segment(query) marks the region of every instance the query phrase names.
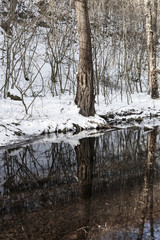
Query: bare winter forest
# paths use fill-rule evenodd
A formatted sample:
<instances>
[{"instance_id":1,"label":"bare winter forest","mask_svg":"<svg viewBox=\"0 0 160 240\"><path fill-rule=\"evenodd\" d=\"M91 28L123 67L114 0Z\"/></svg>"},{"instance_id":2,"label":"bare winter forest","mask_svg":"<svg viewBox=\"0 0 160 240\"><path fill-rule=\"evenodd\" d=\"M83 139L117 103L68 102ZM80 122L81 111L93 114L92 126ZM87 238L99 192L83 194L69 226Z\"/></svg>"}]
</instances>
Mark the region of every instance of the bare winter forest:
<instances>
[{"instance_id":1,"label":"bare winter forest","mask_svg":"<svg viewBox=\"0 0 160 240\"><path fill-rule=\"evenodd\" d=\"M31 1L17 0L0 0L0 98L2 107L0 113L1 117L0 130L3 133L11 127L4 137L8 136L12 132L20 135L27 134L23 127L29 125L26 121L22 127L24 120L30 121L32 128L31 134L35 133L33 120L42 119L42 123L36 121L36 126L40 126L37 133L72 130L76 125L82 129L95 128L100 125L104 126L102 119L84 119L80 116L88 117L97 115L102 116L110 115L114 110L114 117L117 113L117 109L124 109L124 105L118 105L125 100L125 104L133 104L133 93L136 101L129 111L139 114L145 112L145 116L152 115L160 116L158 102L149 100L159 98L158 80L159 76L159 37L160 31L159 0L97 0L79 1L45 0L41 1L35 0Z\"/></svg>"},{"instance_id":2,"label":"bare winter forest","mask_svg":"<svg viewBox=\"0 0 160 240\"><path fill-rule=\"evenodd\" d=\"M1 85L0 92L2 97L6 98L10 89L16 88L25 106L24 96L31 96L35 97L50 94L54 96L65 93L76 94L76 76L78 64L78 47L77 26L74 5L74 1L70 0L66 1L61 0L49 1L31 1L15 0L9 1L1 0L0 4L1 24L0 50L1 80ZM91 29L92 47L94 74L94 91L96 95L102 94L107 98L115 91L119 91L122 98L125 91L129 101L131 92L148 91L148 73L147 48L145 20L145 9L143 0L119 0L92 0L88 2L88 6ZM159 60L159 42L157 42L157 57ZM157 27L157 33L159 37L159 27Z\"/></svg>"}]
</instances>

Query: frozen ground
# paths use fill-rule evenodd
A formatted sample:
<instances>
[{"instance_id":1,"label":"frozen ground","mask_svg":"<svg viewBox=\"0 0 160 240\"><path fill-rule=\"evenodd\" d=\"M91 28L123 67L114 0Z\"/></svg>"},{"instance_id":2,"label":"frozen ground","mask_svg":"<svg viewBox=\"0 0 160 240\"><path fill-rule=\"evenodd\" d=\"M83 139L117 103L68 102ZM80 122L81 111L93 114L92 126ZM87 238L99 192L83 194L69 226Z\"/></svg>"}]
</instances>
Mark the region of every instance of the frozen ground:
<instances>
[{"instance_id":1,"label":"frozen ground","mask_svg":"<svg viewBox=\"0 0 160 240\"><path fill-rule=\"evenodd\" d=\"M22 102L10 100L9 98L5 99L0 99L1 104L0 113L0 147L23 141L32 137L41 135L43 133L47 133L74 130L77 125L85 130L92 129L96 129L98 125L102 125L106 123L104 119L100 118L99 115L106 115L109 123L112 121L117 127L127 127L131 125L138 125L149 127L160 125L160 99L153 100L145 93L136 93L131 96L129 105L125 96L122 101L120 96L112 97L112 101L109 103L102 97L96 100L96 110L97 116L87 118L80 115L77 107L74 103L74 97L63 95L60 97L37 98L34 103L29 109L27 116ZM27 106L31 103L32 99L28 97L24 100ZM86 136L87 132L83 133L80 135ZM59 138L63 138L62 134Z\"/></svg>"}]
</instances>

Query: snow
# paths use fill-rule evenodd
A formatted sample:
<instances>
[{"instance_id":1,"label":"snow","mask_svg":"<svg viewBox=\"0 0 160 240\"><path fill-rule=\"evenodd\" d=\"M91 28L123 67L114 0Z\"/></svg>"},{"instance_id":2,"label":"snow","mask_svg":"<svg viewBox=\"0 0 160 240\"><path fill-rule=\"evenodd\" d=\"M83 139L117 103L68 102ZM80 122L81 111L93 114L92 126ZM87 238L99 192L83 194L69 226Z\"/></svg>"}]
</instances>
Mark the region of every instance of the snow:
<instances>
[{"instance_id":1,"label":"snow","mask_svg":"<svg viewBox=\"0 0 160 240\"><path fill-rule=\"evenodd\" d=\"M26 114L22 102L10 100L9 98L5 99L1 99L0 118L0 132L1 136L0 141L0 146L2 146L16 142L28 138L32 136L37 136L43 133L74 130L74 124L77 124L81 127L85 129L96 128L98 124L103 124L106 122L97 115L95 117L91 117L87 118L80 115L79 110L75 104L73 97L69 96L62 96L60 97L55 97L37 98L32 106L29 110L27 116ZM33 99L28 97L25 100L27 107Z\"/></svg>"},{"instance_id":2,"label":"snow","mask_svg":"<svg viewBox=\"0 0 160 240\"><path fill-rule=\"evenodd\" d=\"M96 128L100 125L106 124L105 120L98 116L112 114L117 127L127 127L132 125L137 126L146 126L150 128L156 125L160 125L160 99L154 100L145 92L141 93L137 93L127 96L124 91L122 97L119 92L114 92L108 86L107 91L107 98L101 95L96 98L95 109L96 107L96 116L87 118L79 114L79 110L74 102L75 97L72 90L69 80L66 87L66 77L69 69L71 73L71 81L75 82L76 74L78 63L78 44L72 39L74 43L71 49L66 48L66 58L62 59L65 63L61 65L62 71L62 89L66 89L62 95L57 82L56 89L56 93L52 90L52 94L60 96L52 96L49 82L51 75L51 67L49 63L49 58L54 56L50 55L46 60L46 51L49 51L45 40L46 30L41 27L37 29L28 45L23 50L23 36L27 42L32 32L32 28L23 34L24 27L20 25L12 39L7 40L13 44L12 48L16 48L17 54L13 57L11 53L12 61L15 63L13 71L16 79L16 85L14 89L9 88L10 95L15 95L19 97L23 94L24 102L11 100L10 98L2 99L2 89L0 93L0 102L1 106L0 111L0 147L7 146L16 143L20 143L36 137L55 132L60 134L54 135L52 141L70 141L72 145L78 144L79 139L97 134ZM0 75L0 81L2 87L5 81L6 67L6 49L4 45L6 37L4 30L0 27L1 34L0 37L0 66L1 70ZM111 58L113 62L108 61L107 67L109 75L115 75L116 69L116 60ZM58 41L53 47L58 49L57 60L65 49L58 48L57 44L61 45L63 38L63 34L57 37ZM30 80L26 82L22 68L23 60L20 56L24 55L25 51L25 62L28 76ZM66 33L69 29L62 24L58 23L59 30ZM66 64L74 54L75 65ZM76 125L85 130L75 135ZM40 93L38 97L32 98L33 92L36 94ZM25 1L26 8L31 1ZM108 55L107 49L102 54ZM140 118L144 121L133 121ZM97 60L99 63L100 59L97 54ZM131 122L128 122L131 118L135 119ZM66 132L66 134L61 134L58 132ZM114 84L116 79L112 79ZM19 45L15 40L18 39ZM32 88L29 87L32 82ZM109 117L108 122L112 120ZM70 39L68 38L66 45ZM29 58L33 58L31 62ZM143 77L145 78L144 72ZM48 139L48 134L46 140Z\"/></svg>"},{"instance_id":3,"label":"snow","mask_svg":"<svg viewBox=\"0 0 160 240\"><path fill-rule=\"evenodd\" d=\"M131 99L129 103L128 104L127 97L125 96L123 96L122 102L121 100L121 96L118 95L113 97L110 104L108 102L107 111L116 112L128 111L132 109L133 109L138 112L143 111L143 114L149 116L151 115L149 114L160 112L160 99L151 99L150 95L145 92L141 92L143 93L135 93L131 95L130 99ZM105 115L106 113L106 111L105 104L99 104L99 106L97 109L97 114L101 115L99 114ZM104 102L103 97L100 97L100 102Z\"/></svg>"},{"instance_id":4,"label":"snow","mask_svg":"<svg viewBox=\"0 0 160 240\"><path fill-rule=\"evenodd\" d=\"M90 135L90 131L83 131L83 132L73 136L76 124L85 130L96 129L99 124L106 124L105 120L99 117L99 115L105 115L109 112L115 115L115 119L119 119L124 118L122 112L129 112L134 110L134 116L130 115L125 116L125 119L133 117L135 119L140 117L144 119L140 123L136 122L132 123L132 125L136 125L152 127L160 124L160 99L152 100L147 93L136 93L131 96L132 101L129 105L126 98L124 96L122 102L120 96L116 96L113 98L111 103L107 103L102 95L99 98L99 104L96 103L96 115L93 117L85 117L79 114L79 110L74 102L74 96L64 95L57 97L37 97L33 104L29 109L27 116L24 107L21 101L15 101L8 98L6 99L0 99L1 104L0 113L0 147L4 146L23 141L23 140L28 139L34 136L39 136L43 133L61 132L66 131L64 132L73 131L66 134L59 134L59 138L55 137L56 141L61 140L68 139L72 142L73 140L73 145L78 144L78 139L85 137ZM25 102L28 107L34 98L29 97L25 97ZM128 125L122 123L116 126L123 127L128 127ZM151 116L156 116L156 118L151 118ZM92 132L96 134L97 130Z\"/></svg>"}]
</instances>

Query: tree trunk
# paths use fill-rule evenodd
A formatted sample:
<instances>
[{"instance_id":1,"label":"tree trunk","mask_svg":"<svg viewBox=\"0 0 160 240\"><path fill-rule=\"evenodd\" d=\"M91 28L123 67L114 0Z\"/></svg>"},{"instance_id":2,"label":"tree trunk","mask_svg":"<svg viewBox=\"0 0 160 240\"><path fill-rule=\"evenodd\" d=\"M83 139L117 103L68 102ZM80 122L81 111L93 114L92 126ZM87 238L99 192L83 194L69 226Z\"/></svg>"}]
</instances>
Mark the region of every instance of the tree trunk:
<instances>
[{"instance_id":1,"label":"tree trunk","mask_svg":"<svg viewBox=\"0 0 160 240\"><path fill-rule=\"evenodd\" d=\"M94 95L93 78L93 69L92 56L91 39L90 26L88 12L87 4L87 0L75 0L75 6L77 18L78 27L79 43L79 62L77 78L77 90L75 102L80 109L80 113L84 116L93 116L95 113L94 103L95 99Z\"/></svg>"},{"instance_id":2,"label":"tree trunk","mask_svg":"<svg viewBox=\"0 0 160 240\"><path fill-rule=\"evenodd\" d=\"M149 90L152 98L157 98L159 97L158 86L157 76L156 67L156 54L157 36L157 0L145 0L146 16L146 29L147 41L148 59L149 77Z\"/></svg>"}]
</instances>

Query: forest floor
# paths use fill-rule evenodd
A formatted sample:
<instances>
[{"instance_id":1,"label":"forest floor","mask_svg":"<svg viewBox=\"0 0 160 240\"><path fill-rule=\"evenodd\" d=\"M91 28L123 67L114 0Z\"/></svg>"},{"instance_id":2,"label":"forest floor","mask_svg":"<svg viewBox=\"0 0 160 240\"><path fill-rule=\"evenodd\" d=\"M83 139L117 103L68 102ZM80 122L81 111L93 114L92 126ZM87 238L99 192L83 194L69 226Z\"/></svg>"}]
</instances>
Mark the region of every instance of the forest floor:
<instances>
[{"instance_id":1,"label":"forest floor","mask_svg":"<svg viewBox=\"0 0 160 240\"><path fill-rule=\"evenodd\" d=\"M1 99L0 118L0 147L9 146L13 144L31 140L32 139L39 136L44 136L44 134L55 133L55 140L60 136L60 139L67 139L74 134L78 132L81 132L81 137L85 137L89 134L89 130L94 130L94 134L96 129L105 129L133 127L144 127L148 129L160 125L160 99L152 100L147 93L137 93L130 95L128 101L126 96L123 96L122 100L120 95L111 95L110 100L109 98L105 99L101 96L97 98L95 106L96 110L96 115L93 117L84 117L79 114L79 110L75 104L73 96L63 95L59 97L49 97L43 98L37 97L32 106L28 108L28 113L26 114L24 106L21 101L14 101L9 98L5 99ZM26 97L25 103L28 107L34 98ZM81 131L86 129L88 131Z\"/></svg>"}]
</instances>

